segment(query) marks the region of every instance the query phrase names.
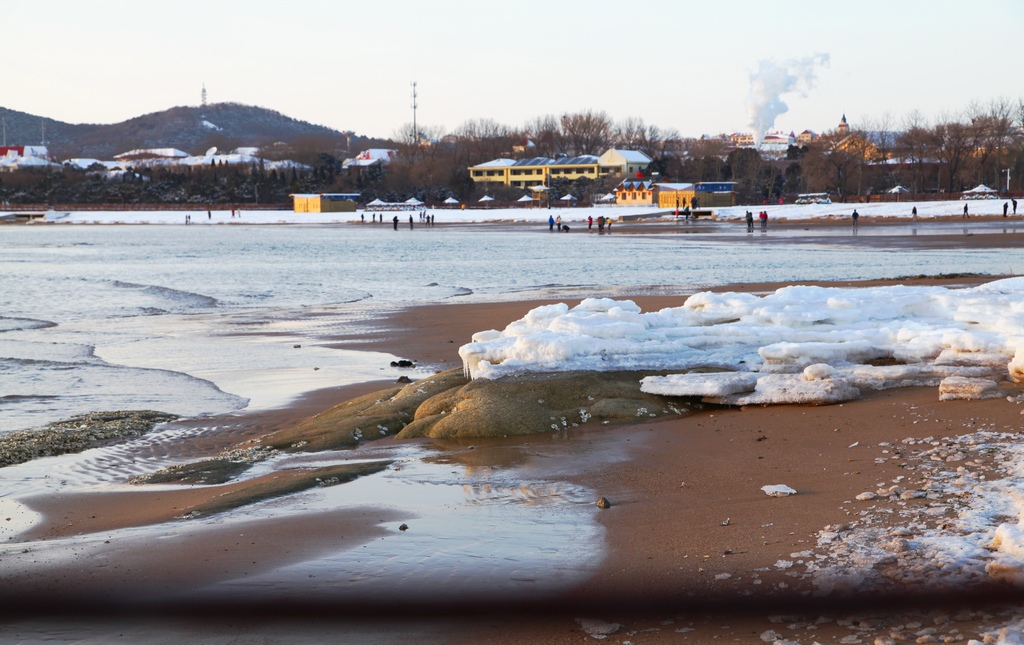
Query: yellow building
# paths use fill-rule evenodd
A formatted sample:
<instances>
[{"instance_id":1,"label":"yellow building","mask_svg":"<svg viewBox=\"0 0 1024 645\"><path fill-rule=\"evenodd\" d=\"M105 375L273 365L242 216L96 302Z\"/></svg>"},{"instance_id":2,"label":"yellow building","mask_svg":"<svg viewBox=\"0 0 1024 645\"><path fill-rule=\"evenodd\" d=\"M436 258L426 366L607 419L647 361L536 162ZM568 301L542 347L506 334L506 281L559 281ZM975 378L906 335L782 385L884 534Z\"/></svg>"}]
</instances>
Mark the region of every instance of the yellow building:
<instances>
[{"instance_id":1,"label":"yellow building","mask_svg":"<svg viewBox=\"0 0 1024 645\"><path fill-rule=\"evenodd\" d=\"M293 212L355 212L357 205L355 200L361 196L357 193L326 193L322 194L291 194L293 201Z\"/></svg>"},{"instance_id":2,"label":"yellow building","mask_svg":"<svg viewBox=\"0 0 1024 645\"><path fill-rule=\"evenodd\" d=\"M616 202L617 205L652 205L654 202L654 197L656 189L654 184L651 180L635 179L626 179L615 188Z\"/></svg>"},{"instance_id":3,"label":"yellow building","mask_svg":"<svg viewBox=\"0 0 1024 645\"><path fill-rule=\"evenodd\" d=\"M687 183L655 183L649 180L626 179L615 189L616 205L656 205L660 208L670 209L699 208L715 208L735 205L734 182L703 182L695 184Z\"/></svg>"},{"instance_id":4,"label":"yellow building","mask_svg":"<svg viewBox=\"0 0 1024 645\"><path fill-rule=\"evenodd\" d=\"M694 184L690 183L660 183L656 184L657 194L657 203L660 208L675 209L677 208L682 209L691 205L696 192Z\"/></svg>"},{"instance_id":5,"label":"yellow building","mask_svg":"<svg viewBox=\"0 0 1024 645\"><path fill-rule=\"evenodd\" d=\"M539 184L550 185L551 179L564 179L571 181L585 177L593 180L610 175L632 175L646 168L652 160L641 152L610 149L599 157L592 155L584 155L572 158L565 156L554 158L541 157L519 160L503 158L490 161L469 168L470 175L474 182L481 184L499 183L509 187L526 188Z\"/></svg>"}]
</instances>

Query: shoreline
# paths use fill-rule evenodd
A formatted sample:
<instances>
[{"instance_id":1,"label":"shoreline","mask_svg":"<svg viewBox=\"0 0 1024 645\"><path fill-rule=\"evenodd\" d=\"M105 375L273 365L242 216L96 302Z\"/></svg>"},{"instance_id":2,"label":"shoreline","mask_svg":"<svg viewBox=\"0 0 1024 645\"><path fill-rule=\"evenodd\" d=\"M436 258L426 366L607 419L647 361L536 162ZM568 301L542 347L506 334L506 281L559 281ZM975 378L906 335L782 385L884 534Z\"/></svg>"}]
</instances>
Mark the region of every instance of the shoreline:
<instances>
[{"instance_id":1,"label":"shoreline","mask_svg":"<svg viewBox=\"0 0 1024 645\"><path fill-rule=\"evenodd\" d=\"M943 434L984 424L1019 425L1020 409L999 400L939 403L934 387L877 392L845 404L815 407L795 406L708 409L682 418L592 430L629 455L625 461L577 466L581 472L565 474L566 480L612 500L612 509L591 511L604 530L607 552L593 577L564 596L571 608L593 606L607 622L628 622L634 630L657 630L631 636L634 643L665 642L677 635L664 622L680 620L670 606L685 608L695 595L740 601L749 609L769 605L767 595L744 596L773 587L782 602L793 593L814 590L805 579L796 580L773 564L807 548L821 527L850 521L849 499L904 472L895 464L877 462L880 444L933 435L937 428L906 421L910 409L924 418L943 418ZM458 349L476 330L499 329L548 299L491 303L460 303L414 306L365 323L377 331L331 339L339 348L383 351L417 361L421 366L458 367ZM49 513L48 525L31 534L40 539L110 530L167 503L164 492L129 493L130 502L118 493L96 492L49 500L37 509ZM216 450L282 427L348 398L381 389L391 382L379 381L309 392L288 407L270 411L229 415L233 429L192 446L181 446L184 454L195 455ZM570 617L559 615L516 627L521 642L556 643L567 632L586 637ZM340 519L326 532L310 531L308 548L323 547L332 531L355 536L348 549L377 533L352 529L358 518L346 523ZM505 622L493 617L460 634L461 642L507 642L507 634L493 631ZM256 569L237 563L233 576L288 563L289 557L273 548L254 549ZM312 516L307 523L285 522L267 524L264 534L277 540L318 525ZM687 293L631 298L646 311L681 305ZM913 278L904 284L980 284L1000 276L968 276L952 278ZM121 563L158 576L168 560L155 556ZM792 498L766 499L759 486L782 483L795 487L800 493ZM719 286L713 291L768 291L783 285L774 282ZM203 548L216 552L233 536L230 528L219 537L211 535ZM659 599L656 610L638 614L630 598ZM829 286L872 286L893 280L823 282ZM21 588L43 593L54 590L43 580ZM182 575L174 579L186 590L198 581ZM463 449L456 443L437 442L443 453ZM705 624L691 620L704 635L718 617ZM68 582L88 588L89 575ZM747 618L770 626L767 615ZM585 441L586 429L576 432L573 441ZM200 489L187 494L200 497L214 492ZM851 454L851 443L858 443L866 450ZM745 478L722 477L740 470ZM520 441L543 441L541 436Z\"/></svg>"}]
</instances>

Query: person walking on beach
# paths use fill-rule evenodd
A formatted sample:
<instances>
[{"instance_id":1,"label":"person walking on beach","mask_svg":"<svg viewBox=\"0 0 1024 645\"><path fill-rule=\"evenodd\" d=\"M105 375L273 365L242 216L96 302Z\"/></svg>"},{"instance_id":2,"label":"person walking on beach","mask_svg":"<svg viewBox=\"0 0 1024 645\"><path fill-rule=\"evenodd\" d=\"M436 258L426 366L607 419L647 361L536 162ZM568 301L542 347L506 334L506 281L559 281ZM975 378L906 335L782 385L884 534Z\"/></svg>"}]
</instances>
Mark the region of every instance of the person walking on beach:
<instances>
[{"instance_id":1,"label":"person walking on beach","mask_svg":"<svg viewBox=\"0 0 1024 645\"><path fill-rule=\"evenodd\" d=\"M1015 198L1011 199L1012 207L1012 212L1014 216L1016 216L1017 208L1017 201Z\"/></svg>"},{"instance_id":2,"label":"person walking on beach","mask_svg":"<svg viewBox=\"0 0 1024 645\"><path fill-rule=\"evenodd\" d=\"M396 214L393 219L393 227L396 232L398 230L399 218Z\"/></svg>"},{"instance_id":3,"label":"person walking on beach","mask_svg":"<svg viewBox=\"0 0 1024 645\"><path fill-rule=\"evenodd\" d=\"M855 208L852 214L852 224L854 227L858 226L858 221L859 215L856 209Z\"/></svg>"},{"instance_id":4,"label":"person walking on beach","mask_svg":"<svg viewBox=\"0 0 1024 645\"><path fill-rule=\"evenodd\" d=\"M968 218L968 204L965 203L963 210L963 214L962 218Z\"/></svg>"},{"instance_id":5,"label":"person walking on beach","mask_svg":"<svg viewBox=\"0 0 1024 645\"><path fill-rule=\"evenodd\" d=\"M1008 212L1009 204L1008 202L1004 202L1003 209L1003 216L1004 218L1008 217Z\"/></svg>"},{"instance_id":6,"label":"person walking on beach","mask_svg":"<svg viewBox=\"0 0 1024 645\"><path fill-rule=\"evenodd\" d=\"M413 230L414 226L414 222L413 217L410 213L409 220L409 226L410 230Z\"/></svg>"},{"instance_id":7,"label":"person walking on beach","mask_svg":"<svg viewBox=\"0 0 1024 645\"><path fill-rule=\"evenodd\" d=\"M762 211L759 213L760 225L761 229L766 231L768 220L768 216L767 211Z\"/></svg>"},{"instance_id":8,"label":"person walking on beach","mask_svg":"<svg viewBox=\"0 0 1024 645\"><path fill-rule=\"evenodd\" d=\"M548 221L549 227L549 232L553 232L554 228L555 221L553 216L549 215Z\"/></svg>"},{"instance_id":9,"label":"person walking on beach","mask_svg":"<svg viewBox=\"0 0 1024 645\"><path fill-rule=\"evenodd\" d=\"M605 219L603 215L599 216L597 220L599 233L603 233L604 231Z\"/></svg>"},{"instance_id":10,"label":"person walking on beach","mask_svg":"<svg viewBox=\"0 0 1024 645\"><path fill-rule=\"evenodd\" d=\"M912 218L913 220L917 220L918 215L916 206L915 205L912 209Z\"/></svg>"},{"instance_id":11,"label":"person walking on beach","mask_svg":"<svg viewBox=\"0 0 1024 645\"><path fill-rule=\"evenodd\" d=\"M753 232L754 226L753 213L748 210L745 215L747 227L747 232Z\"/></svg>"},{"instance_id":12,"label":"person walking on beach","mask_svg":"<svg viewBox=\"0 0 1024 645\"><path fill-rule=\"evenodd\" d=\"M592 230L593 222L593 218L592 216L588 216L588 230Z\"/></svg>"}]
</instances>

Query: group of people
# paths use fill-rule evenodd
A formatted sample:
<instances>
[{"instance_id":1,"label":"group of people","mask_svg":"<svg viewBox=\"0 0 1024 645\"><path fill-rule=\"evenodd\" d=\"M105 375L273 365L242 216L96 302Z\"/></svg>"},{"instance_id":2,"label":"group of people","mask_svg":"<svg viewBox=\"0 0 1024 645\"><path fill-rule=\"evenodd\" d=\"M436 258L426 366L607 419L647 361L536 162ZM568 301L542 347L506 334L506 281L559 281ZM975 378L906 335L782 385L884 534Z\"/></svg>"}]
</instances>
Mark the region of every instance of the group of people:
<instances>
[{"instance_id":1,"label":"group of people","mask_svg":"<svg viewBox=\"0 0 1024 645\"><path fill-rule=\"evenodd\" d=\"M599 233L604 232L606 226L608 230L608 232L611 232L612 220L610 217L607 218L602 215L596 219ZM592 230L595 221L592 216L588 216L588 230Z\"/></svg>"},{"instance_id":2,"label":"group of people","mask_svg":"<svg viewBox=\"0 0 1024 645\"><path fill-rule=\"evenodd\" d=\"M596 220L599 233L604 233L607 226L607 232L611 232L612 223L613 221L611 217L606 217L600 214L596 219L592 216L587 217L588 231L592 231ZM569 232L569 227L563 224L561 216L548 216L549 231Z\"/></svg>"},{"instance_id":3,"label":"group of people","mask_svg":"<svg viewBox=\"0 0 1024 645\"><path fill-rule=\"evenodd\" d=\"M189 215L185 215L185 226L191 223L191 214L187 214ZM213 219L213 213L207 210L206 215L206 219ZM234 212L232 209L231 213L231 217L234 217ZM242 217L242 211L239 211L239 217Z\"/></svg>"},{"instance_id":4,"label":"group of people","mask_svg":"<svg viewBox=\"0 0 1024 645\"><path fill-rule=\"evenodd\" d=\"M425 211L419 211L419 220L427 226L434 226L436 216ZM384 213L377 213L371 213L371 223L384 223ZM398 230L400 219L398 215L394 215L392 221L394 230ZM409 218L409 228L414 229L414 218L410 213ZM360 217L361 222L365 224L365 212Z\"/></svg>"},{"instance_id":5,"label":"group of people","mask_svg":"<svg viewBox=\"0 0 1024 645\"><path fill-rule=\"evenodd\" d=\"M754 217L752 211L746 211L745 216L747 227L747 232L753 232L754 228ZM768 215L767 211L762 211L758 213L758 218L760 222L760 226L762 230L766 230L768 221Z\"/></svg>"},{"instance_id":6,"label":"group of people","mask_svg":"<svg viewBox=\"0 0 1024 645\"><path fill-rule=\"evenodd\" d=\"M420 213L420 219L426 226L434 226L434 222L436 216L432 214L427 214L425 211ZM394 230L398 230L399 224L399 216L395 215L392 221ZM414 220L413 215L410 214L408 220L410 230L414 229ZM383 221L383 214L381 214L381 221Z\"/></svg>"}]
</instances>

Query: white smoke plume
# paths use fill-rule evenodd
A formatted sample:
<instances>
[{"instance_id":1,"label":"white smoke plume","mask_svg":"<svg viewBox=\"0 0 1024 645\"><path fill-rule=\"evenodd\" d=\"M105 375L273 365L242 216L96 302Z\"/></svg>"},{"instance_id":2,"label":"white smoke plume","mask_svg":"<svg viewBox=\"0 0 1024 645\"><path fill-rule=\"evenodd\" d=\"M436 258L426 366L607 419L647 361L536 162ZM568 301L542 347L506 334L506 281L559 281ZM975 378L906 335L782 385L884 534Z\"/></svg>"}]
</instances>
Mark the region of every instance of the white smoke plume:
<instances>
[{"instance_id":1,"label":"white smoke plume","mask_svg":"<svg viewBox=\"0 0 1024 645\"><path fill-rule=\"evenodd\" d=\"M750 74L751 86L746 103L748 115L748 125L753 133L756 145L760 145L764 132L774 126L776 117L788 111L788 105L780 98L787 93L799 92L801 96L806 96L815 85L817 68L829 66L830 59L828 53L817 53L812 56L790 60L780 63L773 60L761 60L757 71Z\"/></svg>"}]
</instances>

